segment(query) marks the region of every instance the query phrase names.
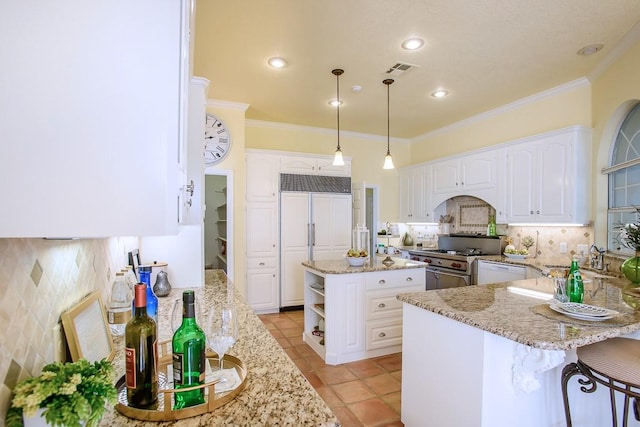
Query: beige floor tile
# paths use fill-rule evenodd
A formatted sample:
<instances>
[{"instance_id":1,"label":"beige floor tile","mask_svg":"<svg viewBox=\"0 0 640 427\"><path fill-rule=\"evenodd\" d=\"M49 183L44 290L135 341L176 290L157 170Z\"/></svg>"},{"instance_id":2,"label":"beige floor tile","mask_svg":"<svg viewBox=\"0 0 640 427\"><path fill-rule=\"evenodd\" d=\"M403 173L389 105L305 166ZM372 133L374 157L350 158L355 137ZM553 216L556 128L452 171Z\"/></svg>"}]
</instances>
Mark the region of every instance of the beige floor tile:
<instances>
[{"instance_id":1,"label":"beige floor tile","mask_svg":"<svg viewBox=\"0 0 640 427\"><path fill-rule=\"evenodd\" d=\"M356 402L375 397L375 395L369 388L369 387L359 380L357 380L333 385L331 387L340 399L347 404Z\"/></svg>"},{"instance_id":2,"label":"beige floor tile","mask_svg":"<svg viewBox=\"0 0 640 427\"><path fill-rule=\"evenodd\" d=\"M355 380L356 378L348 369L343 366L331 366L327 365L327 366L316 371L316 372L325 384L330 385L342 383L349 381Z\"/></svg>"},{"instance_id":3,"label":"beige floor tile","mask_svg":"<svg viewBox=\"0 0 640 427\"><path fill-rule=\"evenodd\" d=\"M338 407L332 409L334 413L340 422L341 427L363 427L363 425L353 413L346 407Z\"/></svg>"},{"instance_id":4,"label":"beige floor tile","mask_svg":"<svg viewBox=\"0 0 640 427\"><path fill-rule=\"evenodd\" d=\"M401 389L401 385L400 381L395 378L391 375L387 373L380 375L366 378L363 380L373 391L379 395L383 395L388 394L394 392L399 392Z\"/></svg>"},{"instance_id":5,"label":"beige floor tile","mask_svg":"<svg viewBox=\"0 0 640 427\"><path fill-rule=\"evenodd\" d=\"M378 397L366 400L348 405L347 406L365 426L370 426L370 427L383 425L399 420L399 415Z\"/></svg>"}]
</instances>

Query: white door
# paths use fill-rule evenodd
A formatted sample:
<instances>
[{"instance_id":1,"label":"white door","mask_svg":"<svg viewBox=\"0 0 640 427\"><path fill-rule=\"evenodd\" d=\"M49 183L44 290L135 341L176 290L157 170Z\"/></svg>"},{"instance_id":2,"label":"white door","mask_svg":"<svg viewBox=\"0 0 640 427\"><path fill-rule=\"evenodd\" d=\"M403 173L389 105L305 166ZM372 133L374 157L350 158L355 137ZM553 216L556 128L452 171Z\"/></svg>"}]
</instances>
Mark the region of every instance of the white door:
<instances>
[{"instance_id":1,"label":"white door","mask_svg":"<svg viewBox=\"0 0 640 427\"><path fill-rule=\"evenodd\" d=\"M309 232L310 228L309 193L290 193L282 192L281 197L281 243L280 306L284 307L300 305L304 304L304 272L301 263L309 259Z\"/></svg>"},{"instance_id":2,"label":"white door","mask_svg":"<svg viewBox=\"0 0 640 427\"><path fill-rule=\"evenodd\" d=\"M347 252L351 245L351 233L352 229L351 224L351 195L345 194L315 193L311 195L312 216L311 220L312 228L312 260L323 260L340 259Z\"/></svg>"}]
</instances>

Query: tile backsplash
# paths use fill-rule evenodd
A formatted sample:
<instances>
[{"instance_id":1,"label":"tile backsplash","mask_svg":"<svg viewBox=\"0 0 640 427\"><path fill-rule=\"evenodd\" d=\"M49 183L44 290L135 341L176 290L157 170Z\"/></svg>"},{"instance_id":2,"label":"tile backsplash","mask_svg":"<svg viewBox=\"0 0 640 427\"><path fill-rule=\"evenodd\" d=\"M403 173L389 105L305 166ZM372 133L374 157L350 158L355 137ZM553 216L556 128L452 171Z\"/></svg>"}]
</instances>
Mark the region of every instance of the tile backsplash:
<instances>
[{"instance_id":1,"label":"tile backsplash","mask_svg":"<svg viewBox=\"0 0 640 427\"><path fill-rule=\"evenodd\" d=\"M29 376L38 374L44 365L55 360L57 344L54 329L60 322L60 315L94 291L100 291L104 303L108 300L112 281L116 272L128 264L127 255L130 250L139 247L139 239L135 237L68 240L22 239L0 239L0 324L2 328L0 335L0 426L4 423L5 414L10 404L11 390L16 383Z\"/></svg>"}]
</instances>

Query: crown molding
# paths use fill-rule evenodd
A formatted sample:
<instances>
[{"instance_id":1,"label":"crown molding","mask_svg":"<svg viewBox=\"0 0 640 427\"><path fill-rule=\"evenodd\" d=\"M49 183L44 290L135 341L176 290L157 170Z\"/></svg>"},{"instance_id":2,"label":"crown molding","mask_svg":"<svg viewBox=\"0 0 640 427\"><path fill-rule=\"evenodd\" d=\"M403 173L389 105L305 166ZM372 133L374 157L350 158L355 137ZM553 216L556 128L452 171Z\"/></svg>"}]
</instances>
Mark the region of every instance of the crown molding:
<instances>
[{"instance_id":1,"label":"crown molding","mask_svg":"<svg viewBox=\"0 0 640 427\"><path fill-rule=\"evenodd\" d=\"M212 99L208 99L206 103L207 107L234 110L245 112L250 106L250 104L240 103L236 102L226 101Z\"/></svg>"},{"instance_id":2,"label":"crown molding","mask_svg":"<svg viewBox=\"0 0 640 427\"><path fill-rule=\"evenodd\" d=\"M511 110L515 110L529 104L573 90L579 87L591 85L590 81L585 77L583 77L566 83L529 96L493 109L443 127L423 134L415 137L411 138L411 142L417 142L423 139L470 125L471 124L483 121L495 116L502 114Z\"/></svg>"},{"instance_id":3,"label":"crown molding","mask_svg":"<svg viewBox=\"0 0 640 427\"><path fill-rule=\"evenodd\" d=\"M266 121L247 119L245 123L247 127L266 128L281 130L314 133L326 135L336 135L336 129L331 129L307 126L286 123ZM378 135L346 131L341 130L340 133L342 137L349 137L368 140L386 142L388 137ZM412 140L405 138L397 138L391 137L389 141L397 143L410 143Z\"/></svg>"}]
</instances>

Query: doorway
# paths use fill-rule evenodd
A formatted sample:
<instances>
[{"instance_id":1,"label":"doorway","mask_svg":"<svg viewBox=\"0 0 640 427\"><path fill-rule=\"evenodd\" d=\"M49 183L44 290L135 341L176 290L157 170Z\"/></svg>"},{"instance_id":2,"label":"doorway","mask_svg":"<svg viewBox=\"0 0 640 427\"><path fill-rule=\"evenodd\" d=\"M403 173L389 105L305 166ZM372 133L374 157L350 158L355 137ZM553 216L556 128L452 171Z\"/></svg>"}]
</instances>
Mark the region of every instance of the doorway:
<instances>
[{"instance_id":1,"label":"doorway","mask_svg":"<svg viewBox=\"0 0 640 427\"><path fill-rule=\"evenodd\" d=\"M217 171L205 174L205 194L204 233L204 263L205 269L223 269L228 277L232 280L233 264L233 225L232 220L233 216L231 199L232 191L232 180L230 174L224 171Z\"/></svg>"}]
</instances>

